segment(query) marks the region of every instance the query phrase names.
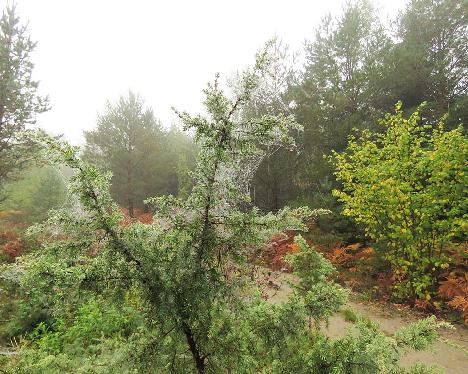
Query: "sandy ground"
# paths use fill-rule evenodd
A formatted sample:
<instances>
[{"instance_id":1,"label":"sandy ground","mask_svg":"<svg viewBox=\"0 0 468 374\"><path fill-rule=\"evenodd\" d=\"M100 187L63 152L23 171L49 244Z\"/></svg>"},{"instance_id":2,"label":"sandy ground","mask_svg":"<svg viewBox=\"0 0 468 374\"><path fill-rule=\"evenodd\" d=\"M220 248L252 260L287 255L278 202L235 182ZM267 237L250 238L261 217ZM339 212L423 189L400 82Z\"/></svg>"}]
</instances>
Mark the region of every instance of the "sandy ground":
<instances>
[{"instance_id":1,"label":"sandy ground","mask_svg":"<svg viewBox=\"0 0 468 374\"><path fill-rule=\"evenodd\" d=\"M423 352L419 352L409 351L402 359L403 366L409 366L417 362L422 362L426 364L434 364L444 369L445 373L450 374L468 374L468 329L462 326L456 326L456 330L442 330L440 339L434 344L430 350ZM409 323L418 319L418 315L409 310L398 310L394 305L388 304L384 304L368 303L361 300L358 294L351 294L349 302L344 308L349 308L373 321L378 323L386 334L392 334L401 327ZM272 276L274 287L269 287L267 292L271 297L271 301L277 303L286 300L292 290L288 283L293 279L290 275L273 273ZM325 332L328 336L336 338L345 335L347 328L352 326L352 323L346 321L341 313L338 313L330 319L328 328L325 328Z\"/></svg>"}]
</instances>

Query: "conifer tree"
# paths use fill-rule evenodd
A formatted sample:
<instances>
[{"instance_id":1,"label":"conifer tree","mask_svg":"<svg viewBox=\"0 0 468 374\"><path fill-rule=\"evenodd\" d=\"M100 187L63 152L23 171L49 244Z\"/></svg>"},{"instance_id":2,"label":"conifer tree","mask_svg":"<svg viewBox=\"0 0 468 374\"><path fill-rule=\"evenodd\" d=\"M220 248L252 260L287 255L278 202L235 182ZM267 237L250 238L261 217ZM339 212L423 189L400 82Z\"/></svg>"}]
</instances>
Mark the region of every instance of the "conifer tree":
<instances>
[{"instance_id":1,"label":"conifer tree","mask_svg":"<svg viewBox=\"0 0 468 374\"><path fill-rule=\"evenodd\" d=\"M143 201L149 194L158 194L166 192L167 170L163 161L163 156L165 136L161 125L150 108L146 108L141 97L129 91L128 96L121 96L116 104L108 102L105 113L98 118L98 124L95 130L85 132L86 145L85 150L85 158L102 169L111 171L113 175L111 191L113 196L120 205L128 209L129 216L134 217L135 208L143 208Z\"/></svg>"},{"instance_id":2,"label":"conifer tree","mask_svg":"<svg viewBox=\"0 0 468 374\"><path fill-rule=\"evenodd\" d=\"M465 1L455 0L411 0L397 21L397 35L399 39L388 62L388 83L393 101L401 100L409 109L414 109L424 101L429 103L425 115L429 114L434 123L446 112L451 112L454 105L456 111L466 113L460 118L453 118L452 126L456 127L461 121L466 123L467 115L467 108L466 99L468 88L468 26L467 5ZM464 109L457 107L462 105Z\"/></svg>"},{"instance_id":3,"label":"conifer tree","mask_svg":"<svg viewBox=\"0 0 468 374\"><path fill-rule=\"evenodd\" d=\"M35 124L36 114L48 110L48 99L37 94L38 82L33 79L32 74L34 66L31 60L31 55L37 44L31 40L27 26L21 24L14 5L6 7L0 19L0 188L28 163L32 158L31 144L17 136L18 132L24 130L27 125Z\"/></svg>"}]
</instances>

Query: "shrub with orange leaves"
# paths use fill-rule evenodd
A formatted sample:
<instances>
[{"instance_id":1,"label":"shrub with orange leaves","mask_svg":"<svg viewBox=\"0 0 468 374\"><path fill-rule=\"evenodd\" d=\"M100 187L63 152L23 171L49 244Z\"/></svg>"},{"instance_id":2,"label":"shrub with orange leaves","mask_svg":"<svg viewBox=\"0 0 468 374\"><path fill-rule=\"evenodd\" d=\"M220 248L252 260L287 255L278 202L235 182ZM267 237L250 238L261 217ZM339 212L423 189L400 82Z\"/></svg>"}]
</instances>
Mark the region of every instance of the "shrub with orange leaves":
<instances>
[{"instance_id":1,"label":"shrub with orange leaves","mask_svg":"<svg viewBox=\"0 0 468 374\"><path fill-rule=\"evenodd\" d=\"M353 259L353 255L347 251L347 249L343 247L338 247L340 248L333 248L330 253L328 257L333 264L336 265L340 266L344 265L348 263Z\"/></svg>"},{"instance_id":2,"label":"shrub with orange leaves","mask_svg":"<svg viewBox=\"0 0 468 374\"><path fill-rule=\"evenodd\" d=\"M349 270L354 269L353 273L357 271L356 267L361 259L360 263L371 259L375 252L372 247L366 247L360 243L356 243L343 247L337 247L332 249L329 253L327 257L334 265L345 268Z\"/></svg>"},{"instance_id":3,"label":"shrub with orange leaves","mask_svg":"<svg viewBox=\"0 0 468 374\"><path fill-rule=\"evenodd\" d=\"M291 231L287 231L283 234L279 234L274 236L267 245L265 249L262 253L262 258L264 263L269 267L274 270L279 270L287 272L291 272L292 271L291 267L284 259L286 255L296 253L299 251L298 245L294 243L294 238L297 232Z\"/></svg>"},{"instance_id":4,"label":"shrub with orange leaves","mask_svg":"<svg viewBox=\"0 0 468 374\"><path fill-rule=\"evenodd\" d=\"M465 324L467 324L468 326L468 296L466 295L464 296L457 296L455 297L450 301L448 303L452 308L461 312L463 316Z\"/></svg>"},{"instance_id":5,"label":"shrub with orange leaves","mask_svg":"<svg viewBox=\"0 0 468 374\"><path fill-rule=\"evenodd\" d=\"M21 222L21 218L22 212L10 210L0 212L0 223L1 227L0 236L0 256L5 257L9 262L13 260L24 252L25 246L24 242L22 238L22 234L26 226L25 224Z\"/></svg>"},{"instance_id":6,"label":"shrub with orange leaves","mask_svg":"<svg viewBox=\"0 0 468 374\"><path fill-rule=\"evenodd\" d=\"M459 268L451 271L448 275L446 280L441 282L438 291L438 295L444 300L448 301L448 305L462 313L465 323L468 324L468 273L465 269Z\"/></svg>"},{"instance_id":7,"label":"shrub with orange leaves","mask_svg":"<svg viewBox=\"0 0 468 374\"><path fill-rule=\"evenodd\" d=\"M323 253L339 270L338 279L349 287L359 291L370 289L370 286L374 286L373 291L378 290L378 294L383 298L387 298L390 293L395 280L393 276L390 272L382 271L379 264L379 259L374 248L361 243L356 243L345 246L339 245Z\"/></svg>"},{"instance_id":8,"label":"shrub with orange leaves","mask_svg":"<svg viewBox=\"0 0 468 374\"><path fill-rule=\"evenodd\" d=\"M415 308L420 310L423 311L429 311L433 309L433 306L430 301L429 301L425 299L416 299L414 305Z\"/></svg>"},{"instance_id":9,"label":"shrub with orange leaves","mask_svg":"<svg viewBox=\"0 0 468 374\"><path fill-rule=\"evenodd\" d=\"M438 295L447 300L452 299L458 296L465 297L468 293L468 273L455 270L448 275L447 280L441 282L438 290Z\"/></svg>"},{"instance_id":10,"label":"shrub with orange leaves","mask_svg":"<svg viewBox=\"0 0 468 374\"><path fill-rule=\"evenodd\" d=\"M12 231L4 231L0 233L0 247L3 253L8 256L10 260L12 260L19 256L23 252L24 246L21 237L16 232Z\"/></svg>"}]
</instances>

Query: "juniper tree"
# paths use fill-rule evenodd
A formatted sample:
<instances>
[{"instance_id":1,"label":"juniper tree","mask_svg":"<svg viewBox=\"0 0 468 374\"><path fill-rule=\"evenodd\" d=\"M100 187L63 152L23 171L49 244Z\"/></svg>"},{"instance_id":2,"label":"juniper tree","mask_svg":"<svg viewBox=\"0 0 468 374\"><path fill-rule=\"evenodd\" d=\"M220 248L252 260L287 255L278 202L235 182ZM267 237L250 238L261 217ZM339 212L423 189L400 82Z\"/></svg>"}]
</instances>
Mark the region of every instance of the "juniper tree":
<instances>
[{"instance_id":1,"label":"juniper tree","mask_svg":"<svg viewBox=\"0 0 468 374\"><path fill-rule=\"evenodd\" d=\"M291 146L290 130L299 128L292 117L267 115L242 121L238 114L240 109L250 98L269 59L267 49L257 56L256 66L242 76L242 89L232 98L223 93L216 79L204 92L208 117L192 116L184 112L177 112L187 129L192 129L200 150L193 177L195 182L191 194L184 200L169 196L148 199L154 210L154 223L147 225L137 223L127 226L118 225L122 218L109 193L110 174L103 174L78 158L78 148L39 134L32 137L48 149L49 158L65 163L76 170L69 191L79 197L81 212L59 211L52 215L48 223L37 228L43 233L60 234L59 238L49 241L39 253L23 258L16 268L22 272L21 283L34 295L45 297L55 315L63 321L66 316L93 304L83 303L87 296L100 294L113 303L130 294L145 323L130 333L111 334L103 327L95 326L102 332L96 344L84 342L80 349L88 347L86 360L76 360L61 342L81 321L74 318L69 329L62 323L49 333L42 330L31 348L26 347L12 363L22 372L66 371L78 369L85 372L250 373L351 373L404 372L397 363L399 349L412 333L418 337L440 325L432 319L401 335L401 343L385 336L374 327L360 326L357 336L352 334L334 342L307 327L308 317L323 319L343 302L342 291L329 277L331 266L324 258L308 254L298 257L294 264L305 271L307 261L317 267L302 285L307 285L308 300L299 292L278 306L261 299L244 271L250 253L273 233L286 229L304 229L302 222L306 217L320 213L303 208L292 210L286 208L275 214L262 215L256 208L246 209L249 179L261 159L263 144ZM326 313L314 314L314 309L331 293L336 295ZM303 251L310 251L305 242L300 242ZM313 278L317 285L310 285L308 280ZM98 360L101 353L108 361Z\"/></svg>"},{"instance_id":2,"label":"juniper tree","mask_svg":"<svg viewBox=\"0 0 468 374\"><path fill-rule=\"evenodd\" d=\"M35 123L36 114L48 110L48 99L37 94L38 82L32 79L33 64L31 60L31 55L37 44L31 40L27 26L21 24L14 5L6 7L0 20L0 188L11 178L31 159L32 153L28 141L17 137L18 132L24 130L27 125Z\"/></svg>"}]
</instances>

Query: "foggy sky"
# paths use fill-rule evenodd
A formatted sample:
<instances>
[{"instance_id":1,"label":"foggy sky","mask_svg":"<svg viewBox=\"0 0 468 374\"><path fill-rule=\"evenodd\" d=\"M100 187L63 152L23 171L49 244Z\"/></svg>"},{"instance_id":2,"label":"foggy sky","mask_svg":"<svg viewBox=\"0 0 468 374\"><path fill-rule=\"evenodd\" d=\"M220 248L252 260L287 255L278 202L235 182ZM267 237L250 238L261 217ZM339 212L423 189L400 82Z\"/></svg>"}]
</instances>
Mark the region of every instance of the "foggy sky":
<instances>
[{"instance_id":1,"label":"foggy sky","mask_svg":"<svg viewBox=\"0 0 468 374\"><path fill-rule=\"evenodd\" d=\"M338 13L341 9L345 0L312 1L240 0L234 1L182 0L151 1L87 0L17 0L17 10L23 22L28 21L31 35L38 44L32 60L35 64L34 77L40 81L40 93L49 94L52 110L38 116L38 125L54 133L61 133L74 144L83 142L82 131L95 127L97 114L102 112L107 99L114 100L131 90L141 95L166 127L177 121L170 106L195 113L201 111L202 90L218 71L225 78L253 62L254 55L268 39L276 35L295 50L301 51L305 39L313 39L314 29L327 12ZM376 5L383 17L394 17L408 0L380 1ZM0 0L3 9L7 1Z\"/></svg>"}]
</instances>

